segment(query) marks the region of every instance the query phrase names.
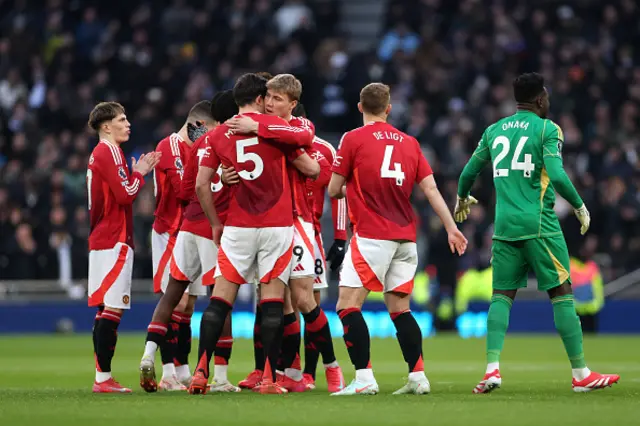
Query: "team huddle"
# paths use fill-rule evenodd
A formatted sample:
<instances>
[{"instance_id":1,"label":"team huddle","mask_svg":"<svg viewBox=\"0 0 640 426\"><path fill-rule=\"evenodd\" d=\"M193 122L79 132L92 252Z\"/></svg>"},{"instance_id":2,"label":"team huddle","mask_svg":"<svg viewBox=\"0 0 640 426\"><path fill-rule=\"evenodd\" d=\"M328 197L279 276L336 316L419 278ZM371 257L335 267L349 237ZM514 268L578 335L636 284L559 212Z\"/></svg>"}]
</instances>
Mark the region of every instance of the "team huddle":
<instances>
[{"instance_id":1,"label":"team huddle","mask_svg":"<svg viewBox=\"0 0 640 426\"><path fill-rule=\"evenodd\" d=\"M300 103L302 84L291 74L248 73L239 78L234 87L192 107L182 128L160 142L155 151L132 160L131 174L119 144L127 141L131 130L123 106L114 102L99 103L90 114L89 124L101 137L89 160L87 179L91 223L89 267L89 306L97 307L93 333L96 372L93 392L132 392L111 377L111 367L122 312L129 309L133 252L132 204L144 183L144 176L153 170L156 207L152 238L154 291L162 294L148 328L140 369L140 385L146 392L188 390L192 395L213 392L239 392L242 388L269 395L314 390L317 366L321 356L328 390L332 395L378 394L379 389L370 360L370 335L361 310L369 291L382 292L408 369L408 381L394 394L426 394L432 390L424 371L421 330L409 307L418 260L416 244L417 221L410 199L415 186L419 187L444 225L452 254L463 255L468 242L455 224L466 219L475 200L469 193L474 179L487 162L493 162L498 202L494 240L494 292L488 317L487 372L473 393L487 393L501 386L499 361L511 304L530 267L537 275L540 289L549 292L554 308L554 318L571 362L574 392L603 388L619 381L619 376L590 372L583 359L582 336L571 293L566 245L553 210L554 187L572 204L585 233L589 225L589 213L561 167L562 131L546 117L549 99L540 76L526 73L513 82L519 112L489 127L461 176L453 217L440 192L417 140L386 123L391 110L389 86L373 82L362 89L358 106L364 125L343 135L338 151L317 136ZM231 312L241 284L257 285L258 302L254 330L254 370L237 386L228 381L227 372L233 346ZM341 268L337 311L344 328L344 340L355 371L355 379L347 386L335 355L327 317L320 305L320 290L327 287L326 267ZM202 316L196 366L193 373L187 362L191 349L191 318L197 297L210 294L210 302ZM320 224L326 191L331 196L335 241L325 257ZM159 347L163 366L161 381L156 380L155 356ZM347 205L353 234L347 249ZM505 157L512 158L511 169L496 168ZM304 339L304 369L299 349ZM509 142L519 140L513 154ZM300 328L299 315L304 319L304 331Z\"/></svg>"}]
</instances>

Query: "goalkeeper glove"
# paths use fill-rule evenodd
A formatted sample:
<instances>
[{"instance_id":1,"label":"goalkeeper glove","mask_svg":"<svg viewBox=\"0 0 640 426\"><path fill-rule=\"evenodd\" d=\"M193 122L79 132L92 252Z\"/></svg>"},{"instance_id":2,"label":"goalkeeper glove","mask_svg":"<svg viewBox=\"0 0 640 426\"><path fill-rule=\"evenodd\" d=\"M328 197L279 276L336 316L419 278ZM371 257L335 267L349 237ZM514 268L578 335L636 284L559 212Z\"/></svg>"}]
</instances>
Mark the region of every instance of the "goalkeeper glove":
<instances>
[{"instance_id":1,"label":"goalkeeper glove","mask_svg":"<svg viewBox=\"0 0 640 426\"><path fill-rule=\"evenodd\" d=\"M464 198L457 197L456 205L454 211L454 217L455 221L460 223L466 220L470 212L470 208L472 204L477 204L478 201L472 196L470 195Z\"/></svg>"},{"instance_id":2,"label":"goalkeeper glove","mask_svg":"<svg viewBox=\"0 0 640 426\"><path fill-rule=\"evenodd\" d=\"M590 224L590 214L584 203L580 208L574 210L574 212L581 225L581 235L585 234L589 228Z\"/></svg>"}]
</instances>

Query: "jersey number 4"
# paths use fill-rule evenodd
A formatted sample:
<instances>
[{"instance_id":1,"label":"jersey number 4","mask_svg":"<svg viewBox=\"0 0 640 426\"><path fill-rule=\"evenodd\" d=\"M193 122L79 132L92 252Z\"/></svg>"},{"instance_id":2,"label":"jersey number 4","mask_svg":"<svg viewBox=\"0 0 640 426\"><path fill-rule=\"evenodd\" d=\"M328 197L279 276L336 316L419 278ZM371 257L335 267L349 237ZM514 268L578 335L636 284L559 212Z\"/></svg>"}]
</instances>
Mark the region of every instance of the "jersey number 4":
<instances>
[{"instance_id":1,"label":"jersey number 4","mask_svg":"<svg viewBox=\"0 0 640 426\"><path fill-rule=\"evenodd\" d=\"M382 178L388 178L395 179L398 186L402 186L405 178L405 175L403 171L400 163L396 162L393 163L393 169L391 169L391 159L394 147L393 145L386 145L383 161L380 170Z\"/></svg>"},{"instance_id":2,"label":"jersey number 4","mask_svg":"<svg viewBox=\"0 0 640 426\"><path fill-rule=\"evenodd\" d=\"M497 136L492 143L492 149L495 150L500 144L501 148L500 151L493 161L493 174L494 178L501 177L507 177L509 174L509 170L522 170L525 178L530 178L535 166L532 162L532 154L524 154L524 161L519 161L523 149L529 137L525 136L520 138L516 146L515 151L512 157L510 168L498 168L499 164L509 153L511 146L511 141L505 136Z\"/></svg>"}]
</instances>

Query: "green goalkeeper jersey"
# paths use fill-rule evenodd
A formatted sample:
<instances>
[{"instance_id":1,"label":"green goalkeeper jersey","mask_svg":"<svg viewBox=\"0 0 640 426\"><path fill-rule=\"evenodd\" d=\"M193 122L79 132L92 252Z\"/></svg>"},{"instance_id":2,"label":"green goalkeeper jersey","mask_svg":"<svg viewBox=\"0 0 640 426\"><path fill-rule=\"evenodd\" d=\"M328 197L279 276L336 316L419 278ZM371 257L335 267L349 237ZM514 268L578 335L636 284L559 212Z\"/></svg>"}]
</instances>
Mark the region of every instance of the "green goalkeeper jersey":
<instances>
[{"instance_id":1,"label":"green goalkeeper jersey","mask_svg":"<svg viewBox=\"0 0 640 426\"><path fill-rule=\"evenodd\" d=\"M549 119L543 119L531 111L520 110L513 115L500 120L486 129L472 157L465 167L460 178L458 193L460 197L467 197L475 179L485 165L492 164L497 203L495 211L494 239L498 240L513 241L562 235L562 231L554 209L556 189L575 209L581 207L583 202L563 170L561 151L563 142L563 134L559 126Z\"/></svg>"}]
</instances>

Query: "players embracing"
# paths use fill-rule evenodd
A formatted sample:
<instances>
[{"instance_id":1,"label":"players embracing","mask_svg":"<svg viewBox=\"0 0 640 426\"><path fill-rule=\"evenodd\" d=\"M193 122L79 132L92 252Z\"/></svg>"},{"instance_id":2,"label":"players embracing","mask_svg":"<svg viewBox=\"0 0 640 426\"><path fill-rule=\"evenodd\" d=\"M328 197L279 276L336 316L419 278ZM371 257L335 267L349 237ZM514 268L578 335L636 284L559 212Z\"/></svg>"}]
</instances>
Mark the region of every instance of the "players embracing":
<instances>
[{"instance_id":1,"label":"players embracing","mask_svg":"<svg viewBox=\"0 0 640 426\"><path fill-rule=\"evenodd\" d=\"M202 207L211 225L214 241L219 247L215 283L210 303L203 314L198 355L199 360L189 391L193 393L206 393L211 359L225 320L237 296L238 286L253 281L256 273L261 287L262 331L262 344L265 356L265 368L262 383L254 389L263 393L283 393L287 391L276 383L275 368L280 350L280 341L282 334L285 287L289 280L293 242L294 224L291 186L287 174L287 157L298 148L311 146L313 134L308 130L293 127L280 118L264 115L264 98L266 94L266 79L255 74L245 74L238 79L232 91L240 112L237 119L251 125L251 134L236 132L226 123L218 127L209 139L207 151L200 166L196 184L196 190ZM241 181L234 187L224 228L214 205L208 187L211 177L221 164L234 167ZM319 170L306 170L311 175Z\"/></svg>"},{"instance_id":2,"label":"players embracing","mask_svg":"<svg viewBox=\"0 0 640 426\"><path fill-rule=\"evenodd\" d=\"M208 137L220 123L226 121L238 111L230 91L216 93L211 102L203 101L193 107L181 132L186 131L188 140L193 141L184 157L185 167L180 180L172 187L174 203L186 203L179 218L179 231L173 235L174 243L169 252L169 261L165 263L166 272L162 284L163 295L159 301L148 328L144 352L140 366L140 386L148 392L155 392L158 388L166 390L185 390L191 381L191 372L188 365L188 358L191 348L191 317L196 298L207 294L206 287L214 283L213 276L217 260L217 248L213 241L212 230L205 216L195 192L195 182L200 162L204 156ZM216 348L216 373L210 389L214 391L235 392L240 390L228 382L227 369L233 341L231 334L230 318L227 318L223 335ZM223 217L226 212L230 196L229 190L220 183L220 176L217 172L212 178L209 186L213 201ZM154 361L156 349L160 346L163 363L163 377L159 385L156 383ZM176 339L178 345L173 349L169 348ZM178 330L176 337L173 328ZM162 272L156 270L156 276ZM173 163L178 163L177 156ZM171 370L175 362L176 368Z\"/></svg>"}]
</instances>

